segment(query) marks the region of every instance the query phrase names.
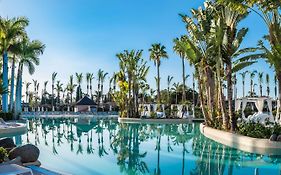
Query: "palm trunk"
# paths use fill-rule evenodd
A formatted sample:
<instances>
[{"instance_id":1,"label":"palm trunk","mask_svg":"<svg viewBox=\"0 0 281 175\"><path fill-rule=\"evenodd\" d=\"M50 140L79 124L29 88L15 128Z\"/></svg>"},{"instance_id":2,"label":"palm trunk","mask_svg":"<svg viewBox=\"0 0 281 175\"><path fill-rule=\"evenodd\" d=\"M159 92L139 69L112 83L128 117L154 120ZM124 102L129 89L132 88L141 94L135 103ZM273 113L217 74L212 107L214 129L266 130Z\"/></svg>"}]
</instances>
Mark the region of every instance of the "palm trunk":
<instances>
[{"instance_id":1,"label":"palm trunk","mask_svg":"<svg viewBox=\"0 0 281 175\"><path fill-rule=\"evenodd\" d=\"M22 91L21 93L22 89L22 66L19 62L18 71L17 77L16 90L16 98L15 103L16 101L15 106L15 112L14 116L16 120L18 116L21 111L22 107L21 109L21 99L22 93L21 95Z\"/></svg>"},{"instance_id":2,"label":"palm trunk","mask_svg":"<svg viewBox=\"0 0 281 175\"><path fill-rule=\"evenodd\" d=\"M278 92L279 90L278 95L278 99L280 106L281 104L281 71L276 71L278 83ZM280 108L276 110L279 110L279 116L280 114Z\"/></svg>"},{"instance_id":3,"label":"palm trunk","mask_svg":"<svg viewBox=\"0 0 281 175\"><path fill-rule=\"evenodd\" d=\"M182 102L184 103L186 99L185 86L185 82L186 78L185 75L186 77L185 72L185 65L184 58L182 58L182 70L183 68L182 74L183 78L182 76L183 80L183 84L182 95Z\"/></svg>"},{"instance_id":4,"label":"palm trunk","mask_svg":"<svg viewBox=\"0 0 281 175\"><path fill-rule=\"evenodd\" d=\"M231 124L231 131L234 132L236 130L237 124L236 118L233 111L233 103L232 99L233 95L232 82L232 65L231 61L229 61L226 66L226 72L227 84L227 88L228 104L228 113Z\"/></svg>"},{"instance_id":5,"label":"palm trunk","mask_svg":"<svg viewBox=\"0 0 281 175\"><path fill-rule=\"evenodd\" d=\"M245 82L244 78L242 82L243 90L243 97L245 97Z\"/></svg>"},{"instance_id":6,"label":"palm trunk","mask_svg":"<svg viewBox=\"0 0 281 175\"><path fill-rule=\"evenodd\" d=\"M157 83L157 100L160 105L161 102L160 87L160 65L158 61L157 63L157 80L158 78Z\"/></svg>"},{"instance_id":7,"label":"palm trunk","mask_svg":"<svg viewBox=\"0 0 281 175\"><path fill-rule=\"evenodd\" d=\"M11 78L11 85L10 92L11 90L10 95L10 111L14 110L13 109L14 99L14 84L15 70L15 57L14 55L12 59L12 63Z\"/></svg>"},{"instance_id":8,"label":"palm trunk","mask_svg":"<svg viewBox=\"0 0 281 175\"><path fill-rule=\"evenodd\" d=\"M53 111L54 105L54 81L52 79L52 97L51 101L52 109Z\"/></svg>"},{"instance_id":9,"label":"palm trunk","mask_svg":"<svg viewBox=\"0 0 281 175\"><path fill-rule=\"evenodd\" d=\"M3 89L8 90L8 55L7 51L4 51L3 54L3 70L2 74L3 78ZM2 94L2 111L5 112L3 113L8 112L8 92L4 94Z\"/></svg>"},{"instance_id":10,"label":"palm trunk","mask_svg":"<svg viewBox=\"0 0 281 175\"><path fill-rule=\"evenodd\" d=\"M260 82L260 95L262 98L262 84Z\"/></svg>"}]
</instances>

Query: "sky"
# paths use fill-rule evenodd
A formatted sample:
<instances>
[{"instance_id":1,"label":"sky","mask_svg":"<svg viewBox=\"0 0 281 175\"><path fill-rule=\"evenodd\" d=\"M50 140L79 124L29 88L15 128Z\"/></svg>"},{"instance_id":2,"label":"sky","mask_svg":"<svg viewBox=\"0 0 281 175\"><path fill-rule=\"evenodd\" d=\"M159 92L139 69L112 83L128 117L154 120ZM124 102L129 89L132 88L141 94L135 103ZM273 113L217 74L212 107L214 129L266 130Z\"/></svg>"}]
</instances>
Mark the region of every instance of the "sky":
<instances>
[{"instance_id":1,"label":"sky","mask_svg":"<svg viewBox=\"0 0 281 175\"><path fill-rule=\"evenodd\" d=\"M190 8L197 8L203 5L203 0L93 0L0 0L0 16L9 18L21 16L26 16L30 21L27 31L31 39L38 39L46 45L45 53L40 57L40 64L33 75L29 75L26 69L24 72L24 82L30 82L34 79L40 81L40 88L43 88L43 81L49 81L48 89L51 90L51 73L58 72L57 79L66 85L70 76L76 72L84 74L88 72L93 73L96 77L98 69L102 69L109 73L110 76L119 69L118 60L115 55L123 50L138 49L144 49L143 58L149 61L149 55L148 50L153 43L161 43L166 46L169 57L167 60L163 60L160 69L161 77L161 88L167 88L167 76L170 75L174 77L174 82L178 82L182 80L181 76L182 72L181 63L181 59L173 51L173 39L186 33L185 26L178 14L190 14ZM252 12L239 26L249 28L249 32L244 41L242 47L254 47L261 38L268 33L267 29L261 18ZM273 89L273 82L274 74L271 68L262 59L258 63L248 68L250 71L254 70L270 74L271 83L271 95L274 96ZM156 69L153 62L149 62L150 69L149 74L147 79L152 88L156 88L155 83ZM241 77L238 75L238 96L242 95ZM192 75L193 70L186 61L186 73ZM192 83L192 78L187 79L187 85L191 87ZM246 90L249 90L249 75L246 81ZM84 81L82 87L86 92L86 81ZM105 85L105 93L108 88L108 80ZM95 90L97 87L96 79L93 85Z\"/></svg>"}]
</instances>

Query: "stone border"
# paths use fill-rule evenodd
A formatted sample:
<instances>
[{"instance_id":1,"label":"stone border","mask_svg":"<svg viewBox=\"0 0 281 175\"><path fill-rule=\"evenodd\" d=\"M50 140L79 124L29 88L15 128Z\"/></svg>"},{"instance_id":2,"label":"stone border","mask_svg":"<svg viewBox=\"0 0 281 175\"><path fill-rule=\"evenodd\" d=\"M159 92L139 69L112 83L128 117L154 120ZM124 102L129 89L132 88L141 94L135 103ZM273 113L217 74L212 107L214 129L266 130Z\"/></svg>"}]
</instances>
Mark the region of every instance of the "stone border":
<instances>
[{"instance_id":1,"label":"stone border","mask_svg":"<svg viewBox=\"0 0 281 175\"><path fill-rule=\"evenodd\" d=\"M234 148L247 152L266 155L281 155L281 142L277 142L271 141L268 139L259 139L250 137L228 132L215 129L208 127L201 123L200 126L200 131L204 136L217 142L228 146Z\"/></svg>"},{"instance_id":2,"label":"stone border","mask_svg":"<svg viewBox=\"0 0 281 175\"><path fill-rule=\"evenodd\" d=\"M27 128L26 124L18 123L8 123L10 122L6 123L9 125L10 124L15 124L19 126L10 126L7 128L0 128L0 134L1 138L3 135L4 137L13 135L18 134L23 134L27 132Z\"/></svg>"},{"instance_id":3,"label":"stone border","mask_svg":"<svg viewBox=\"0 0 281 175\"><path fill-rule=\"evenodd\" d=\"M149 119L133 118L120 118L119 116L118 121L120 123L148 123L165 124L176 124L189 123L193 122L193 119L189 118L190 119Z\"/></svg>"}]
</instances>

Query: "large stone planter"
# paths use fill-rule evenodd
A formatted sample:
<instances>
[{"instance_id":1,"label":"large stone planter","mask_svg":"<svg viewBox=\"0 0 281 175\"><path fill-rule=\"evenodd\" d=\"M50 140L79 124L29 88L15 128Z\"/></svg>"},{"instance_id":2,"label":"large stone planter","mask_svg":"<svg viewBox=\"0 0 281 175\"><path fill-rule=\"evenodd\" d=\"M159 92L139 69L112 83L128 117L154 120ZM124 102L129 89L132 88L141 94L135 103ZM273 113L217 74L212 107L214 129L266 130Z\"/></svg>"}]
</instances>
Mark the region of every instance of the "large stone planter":
<instances>
[{"instance_id":1,"label":"large stone planter","mask_svg":"<svg viewBox=\"0 0 281 175\"><path fill-rule=\"evenodd\" d=\"M208 127L201 123L200 126L200 131L204 136L217 142L228 146L234 148L247 152L260 154L267 155L281 155L281 142L270 141L269 139L260 139L244 136L237 134L219 130Z\"/></svg>"}]
</instances>

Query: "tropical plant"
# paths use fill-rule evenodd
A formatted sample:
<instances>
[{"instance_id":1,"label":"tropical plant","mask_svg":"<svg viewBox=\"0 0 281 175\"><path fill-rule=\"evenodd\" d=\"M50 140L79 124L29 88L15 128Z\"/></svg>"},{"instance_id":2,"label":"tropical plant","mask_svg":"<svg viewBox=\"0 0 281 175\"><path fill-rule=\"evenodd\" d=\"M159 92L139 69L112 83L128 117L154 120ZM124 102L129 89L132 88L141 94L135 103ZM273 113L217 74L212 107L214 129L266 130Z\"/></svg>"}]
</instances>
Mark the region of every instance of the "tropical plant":
<instances>
[{"instance_id":1,"label":"tropical plant","mask_svg":"<svg viewBox=\"0 0 281 175\"><path fill-rule=\"evenodd\" d=\"M263 72L259 72L258 75L258 79L260 91L260 96L264 96L262 95L263 93L263 85L262 87L263 81Z\"/></svg>"},{"instance_id":2,"label":"tropical plant","mask_svg":"<svg viewBox=\"0 0 281 175\"><path fill-rule=\"evenodd\" d=\"M139 92L142 84L146 82L146 78L149 68L150 67L146 66L147 62L142 59L142 50L134 51L136 50L130 50L132 51L125 50L125 51L116 55L119 60L119 64L120 70L118 74L118 79L117 77L119 88L120 90L114 93L113 96L114 101L118 104L120 105L117 106L122 106L122 110L120 109L121 113L120 116L123 117L138 117L139 115L138 108L139 110L138 96L139 98Z\"/></svg>"},{"instance_id":3,"label":"tropical plant","mask_svg":"<svg viewBox=\"0 0 281 175\"><path fill-rule=\"evenodd\" d=\"M170 86L172 81L174 77L169 75L167 78L167 86L168 95L167 98L168 96L167 101L170 105L171 102L170 91Z\"/></svg>"},{"instance_id":4,"label":"tropical plant","mask_svg":"<svg viewBox=\"0 0 281 175\"><path fill-rule=\"evenodd\" d=\"M57 81L55 88L55 89L57 92L57 104L60 105L60 93L63 92L63 84L59 81Z\"/></svg>"},{"instance_id":5,"label":"tropical plant","mask_svg":"<svg viewBox=\"0 0 281 175\"><path fill-rule=\"evenodd\" d=\"M151 48L149 49L150 55L150 59L153 60L155 65L157 69L157 102L160 103L161 103L160 88L160 72L161 58L168 58L168 54L167 54L165 46L164 46L159 43L155 44L152 44Z\"/></svg>"},{"instance_id":6,"label":"tropical plant","mask_svg":"<svg viewBox=\"0 0 281 175\"><path fill-rule=\"evenodd\" d=\"M52 96L51 100L52 110L54 109L54 94L55 82L57 74L58 73L54 72L52 74Z\"/></svg>"},{"instance_id":7,"label":"tropical plant","mask_svg":"<svg viewBox=\"0 0 281 175\"><path fill-rule=\"evenodd\" d=\"M32 84L30 82L26 82L25 86L26 84L25 90L26 88L25 96L26 94L26 103L28 103L28 100L29 96L28 98L29 94L29 86Z\"/></svg>"},{"instance_id":8,"label":"tropical plant","mask_svg":"<svg viewBox=\"0 0 281 175\"><path fill-rule=\"evenodd\" d=\"M70 101L71 105L73 101L73 94L75 90L75 87L78 85L74 84L73 79L73 75L71 75L69 81L69 83L67 85L67 89L70 95Z\"/></svg>"},{"instance_id":9,"label":"tropical plant","mask_svg":"<svg viewBox=\"0 0 281 175\"><path fill-rule=\"evenodd\" d=\"M257 73L257 71L255 70L251 72L250 73L250 96L251 98L254 94L254 80L255 76Z\"/></svg>"},{"instance_id":10,"label":"tropical plant","mask_svg":"<svg viewBox=\"0 0 281 175\"><path fill-rule=\"evenodd\" d=\"M76 96L76 102L80 100L82 97L82 91L81 86L83 79L83 75L81 72L80 74L76 72L75 76L76 74L76 79L78 86L77 85Z\"/></svg>"},{"instance_id":11,"label":"tropical plant","mask_svg":"<svg viewBox=\"0 0 281 175\"><path fill-rule=\"evenodd\" d=\"M242 85L243 97L245 97L245 80L246 76L249 72L250 71L245 71L241 73L240 74L242 78Z\"/></svg>"},{"instance_id":12,"label":"tropical plant","mask_svg":"<svg viewBox=\"0 0 281 175\"><path fill-rule=\"evenodd\" d=\"M39 65L39 56L44 53L45 45L43 44L37 40L29 41L28 39L24 39L21 44L20 49L21 51L18 57L19 57L18 70L17 78L16 91L16 97L15 110L15 114L17 117L18 113L20 113L22 109L21 105L22 91L22 82L23 68L24 64L27 68L30 74L33 74L35 71L35 65Z\"/></svg>"},{"instance_id":13,"label":"tropical plant","mask_svg":"<svg viewBox=\"0 0 281 175\"><path fill-rule=\"evenodd\" d=\"M3 71L2 69L3 87L4 89L8 89L8 53L10 50L14 45L18 45L18 42L21 42L26 35L25 29L29 22L25 17L17 17L19 18L14 18L10 19L6 18L0 18L0 45L2 53L3 59ZM2 96L2 111L4 112L8 112L8 93L4 93ZM11 108L12 106L13 101L14 83L13 85L14 79L13 75L12 73L11 94ZM13 56L12 70L13 69L14 71L15 60Z\"/></svg>"},{"instance_id":14,"label":"tropical plant","mask_svg":"<svg viewBox=\"0 0 281 175\"><path fill-rule=\"evenodd\" d=\"M269 74L266 74L266 78L267 90L267 95L269 98L270 92L270 79Z\"/></svg>"},{"instance_id":15,"label":"tropical plant","mask_svg":"<svg viewBox=\"0 0 281 175\"><path fill-rule=\"evenodd\" d=\"M182 81L183 86L182 91L182 101L183 103L186 99L186 93L185 95L186 87L185 89L186 85L186 81L185 66L185 58L186 58L184 50L182 48L182 43L186 42L185 39L186 41L186 36L182 36L179 38L174 39L174 46L173 48L175 52L179 55L182 60L182 75L183 83Z\"/></svg>"}]
</instances>

